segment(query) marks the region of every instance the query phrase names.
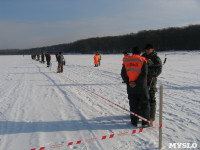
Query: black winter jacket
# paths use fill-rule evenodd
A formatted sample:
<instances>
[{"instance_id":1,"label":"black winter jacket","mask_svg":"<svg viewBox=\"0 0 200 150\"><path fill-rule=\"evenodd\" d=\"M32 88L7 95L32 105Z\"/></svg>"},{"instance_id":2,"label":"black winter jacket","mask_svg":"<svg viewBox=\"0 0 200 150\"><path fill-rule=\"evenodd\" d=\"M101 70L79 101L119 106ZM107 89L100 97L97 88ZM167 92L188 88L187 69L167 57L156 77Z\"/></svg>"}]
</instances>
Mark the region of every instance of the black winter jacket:
<instances>
[{"instance_id":1,"label":"black winter jacket","mask_svg":"<svg viewBox=\"0 0 200 150\"><path fill-rule=\"evenodd\" d=\"M160 58L158 57L156 52L152 52L152 53L148 55L145 52L142 56L146 58L147 60L150 59L153 63L153 64L148 66L148 73L147 78L148 82L148 86L150 86L150 87L155 85L156 86L157 77L161 74L162 70L162 63Z\"/></svg>"},{"instance_id":2,"label":"black winter jacket","mask_svg":"<svg viewBox=\"0 0 200 150\"><path fill-rule=\"evenodd\" d=\"M57 58L58 63L63 63L64 59L64 56L61 54L60 53L57 57Z\"/></svg>"},{"instance_id":3,"label":"black winter jacket","mask_svg":"<svg viewBox=\"0 0 200 150\"><path fill-rule=\"evenodd\" d=\"M147 85L146 76L147 78L148 68L146 62L144 62L141 70L141 74L139 76L136 80L136 82L135 80L136 86L133 88L132 89L129 85L129 79L126 72L126 71L124 64L121 71L121 76L124 81L127 85L127 93L130 94L145 94L148 99L149 97L149 93Z\"/></svg>"}]
</instances>

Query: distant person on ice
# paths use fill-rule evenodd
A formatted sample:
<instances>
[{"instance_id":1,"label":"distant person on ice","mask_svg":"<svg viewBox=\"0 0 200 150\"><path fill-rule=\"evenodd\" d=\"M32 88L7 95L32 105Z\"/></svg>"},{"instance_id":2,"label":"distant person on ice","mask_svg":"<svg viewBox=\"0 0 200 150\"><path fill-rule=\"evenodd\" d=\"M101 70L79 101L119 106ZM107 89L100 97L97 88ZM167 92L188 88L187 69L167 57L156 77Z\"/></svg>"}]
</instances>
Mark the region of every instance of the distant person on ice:
<instances>
[{"instance_id":1,"label":"distant person on ice","mask_svg":"<svg viewBox=\"0 0 200 150\"><path fill-rule=\"evenodd\" d=\"M58 53L55 54L56 60L57 62L58 60L57 59Z\"/></svg>"},{"instance_id":2,"label":"distant person on ice","mask_svg":"<svg viewBox=\"0 0 200 150\"><path fill-rule=\"evenodd\" d=\"M150 119L151 121L155 121L156 105L156 99L155 94L157 91L156 85L157 83L157 77L161 74L162 70L162 63L160 58L158 57L152 44L147 44L144 49L147 51L142 55L142 56L146 58L147 59L148 69L147 82L149 89L149 93L150 97L149 102L150 100Z\"/></svg>"},{"instance_id":3,"label":"distant person on ice","mask_svg":"<svg viewBox=\"0 0 200 150\"><path fill-rule=\"evenodd\" d=\"M44 64L45 63L44 58L44 53L42 51L41 56L41 62Z\"/></svg>"},{"instance_id":4,"label":"distant person on ice","mask_svg":"<svg viewBox=\"0 0 200 150\"><path fill-rule=\"evenodd\" d=\"M36 61L40 61L40 55L38 54L36 55L37 57Z\"/></svg>"},{"instance_id":5,"label":"distant person on ice","mask_svg":"<svg viewBox=\"0 0 200 150\"><path fill-rule=\"evenodd\" d=\"M147 85L146 76L147 78L148 68L147 63L145 58L140 56L141 52L139 48L138 47L134 47L132 50L133 55L128 57L125 61L121 71L121 75L123 80L124 80L127 85L127 90L130 108L130 111L139 115L149 120L150 116L149 115L149 93ZM137 127L137 125L139 118L131 114L131 123L135 126ZM147 122L142 120L142 126L143 128L148 127L151 125Z\"/></svg>"},{"instance_id":6,"label":"distant person on ice","mask_svg":"<svg viewBox=\"0 0 200 150\"><path fill-rule=\"evenodd\" d=\"M46 56L47 66L48 68L50 65L51 57L49 53L47 52L45 56Z\"/></svg>"},{"instance_id":7,"label":"distant person on ice","mask_svg":"<svg viewBox=\"0 0 200 150\"><path fill-rule=\"evenodd\" d=\"M100 66L101 59L101 55L98 51L99 58L98 61L98 65Z\"/></svg>"},{"instance_id":8,"label":"distant person on ice","mask_svg":"<svg viewBox=\"0 0 200 150\"><path fill-rule=\"evenodd\" d=\"M99 59L98 51L94 56L94 62L95 66L93 67L98 67Z\"/></svg>"},{"instance_id":9,"label":"distant person on ice","mask_svg":"<svg viewBox=\"0 0 200 150\"><path fill-rule=\"evenodd\" d=\"M36 59L36 55L34 53L32 56L33 61L34 60Z\"/></svg>"},{"instance_id":10,"label":"distant person on ice","mask_svg":"<svg viewBox=\"0 0 200 150\"><path fill-rule=\"evenodd\" d=\"M60 51L59 54L57 56L58 65L58 69L57 73L62 73L63 71L63 66L65 59L64 61L64 57Z\"/></svg>"}]
</instances>

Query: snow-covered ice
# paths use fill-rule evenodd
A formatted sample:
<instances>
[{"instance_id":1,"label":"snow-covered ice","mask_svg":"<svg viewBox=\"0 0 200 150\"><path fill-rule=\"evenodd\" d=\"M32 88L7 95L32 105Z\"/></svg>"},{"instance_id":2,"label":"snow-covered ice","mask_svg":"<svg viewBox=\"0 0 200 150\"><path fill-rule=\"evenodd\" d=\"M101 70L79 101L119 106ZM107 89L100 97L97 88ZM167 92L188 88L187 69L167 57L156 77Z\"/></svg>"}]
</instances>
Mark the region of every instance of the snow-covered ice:
<instances>
[{"instance_id":1,"label":"snow-covered ice","mask_svg":"<svg viewBox=\"0 0 200 150\"><path fill-rule=\"evenodd\" d=\"M28 150L32 148L39 148L43 146L47 147L52 145L61 144L65 145L58 148L47 148L49 149L64 150L68 149L89 150L141 150L158 149L158 130L156 129L132 135L118 136L111 139L99 140L92 142L84 142L78 145L66 146L68 142L74 142L91 138L100 138L105 135L116 134L126 132L130 132L136 128L132 126L127 112L109 103L92 93L84 89L84 87L119 105L128 109L129 108L125 84L122 84L120 74L122 63L122 55L102 55L101 66L97 68L93 67L93 55L65 55L66 65L64 68L64 73L60 74L56 73L57 64L54 55L52 55L52 68L47 68L44 64L31 60L31 56L0 56L0 150ZM164 90L163 119L163 149L169 149L169 143L197 143L200 150L200 57L200 51L189 52L183 51L181 52L163 52L158 54L163 61L167 55L167 62L163 67L163 71L158 80L158 87L163 84ZM158 124L158 117L159 107L157 107L156 123ZM159 106L159 93L157 93L157 103Z\"/></svg>"}]
</instances>

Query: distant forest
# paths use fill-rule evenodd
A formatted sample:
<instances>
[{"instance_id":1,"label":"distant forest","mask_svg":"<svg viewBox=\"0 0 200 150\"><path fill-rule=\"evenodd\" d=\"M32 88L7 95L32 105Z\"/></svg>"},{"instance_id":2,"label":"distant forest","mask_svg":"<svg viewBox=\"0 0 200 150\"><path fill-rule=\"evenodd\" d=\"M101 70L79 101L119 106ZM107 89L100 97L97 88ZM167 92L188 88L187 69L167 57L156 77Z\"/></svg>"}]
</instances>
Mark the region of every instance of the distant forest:
<instances>
[{"instance_id":1,"label":"distant forest","mask_svg":"<svg viewBox=\"0 0 200 150\"><path fill-rule=\"evenodd\" d=\"M61 51L65 53L70 53L91 54L97 51L106 54L120 53L125 50L130 51L133 46L138 46L142 49L147 43L152 43L157 51L176 50L200 50L200 25L191 25L184 27L175 27L167 28L156 30L144 30L137 33L132 33L124 35L116 36L98 37L79 40L71 43L65 44L56 45L44 47L27 49L19 50L0 50L0 54L35 54L43 52L49 52L53 54L57 53L57 52Z\"/></svg>"}]
</instances>

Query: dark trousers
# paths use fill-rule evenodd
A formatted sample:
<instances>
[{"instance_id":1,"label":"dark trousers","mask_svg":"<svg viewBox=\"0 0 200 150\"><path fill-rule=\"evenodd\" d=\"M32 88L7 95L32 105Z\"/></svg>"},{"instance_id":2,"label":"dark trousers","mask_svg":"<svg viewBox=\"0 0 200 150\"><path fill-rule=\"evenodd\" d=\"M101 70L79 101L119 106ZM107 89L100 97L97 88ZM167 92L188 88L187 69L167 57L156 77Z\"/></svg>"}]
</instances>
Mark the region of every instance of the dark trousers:
<instances>
[{"instance_id":1,"label":"dark trousers","mask_svg":"<svg viewBox=\"0 0 200 150\"><path fill-rule=\"evenodd\" d=\"M157 78L152 78L149 80L148 81L149 94L150 98L149 100L150 104L150 108L152 106L153 108L156 104L156 99L155 94L157 91L156 85L157 83Z\"/></svg>"},{"instance_id":2,"label":"dark trousers","mask_svg":"<svg viewBox=\"0 0 200 150\"><path fill-rule=\"evenodd\" d=\"M130 108L130 111L139 115L140 116L141 116L149 120L150 118L150 110L149 101L148 97L144 94L129 94L128 96ZM138 117L135 116L131 114L131 121L133 124L137 124L138 120ZM147 122L142 120L142 125L144 125L148 124Z\"/></svg>"},{"instance_id":3,"label":"dark trousers","mask_svg":"<svg viewBox=\"0 0 200 150\"><path fill-rule=\"evenodd\" d=\"M43 64L45 62L43 57L41 61L42 61Z\"/></svg>"},{"instance_id":4,"label":"dark trousers","mask_svg":"<svg viewBox=\"0 0 200 150\"><path fill-rule=\"evenodd\" d=\"M100 61L102 60L98 60L98 64L100 67Z\"/></svg>"},{"instance_id":5,"label":"dark trousers","mask_svg":"<svg viewBox=\"0 0 200 150\"><path fill-rule=\"evenodd\" d=\"M150 104L150 108L151 106L155 106L156 104L156 96L155 95L156 91L155 90L151 90L151 88L149 92L150 99L149 100Z\"/></svg>"},{"instance_id":6,"label":"dark trousers","mask_svg":"<svg viewBox=\"0 0 200 150\"><path fill-rule=\"evenodd\" d=\"M63 63L59 63L58 66L58 72L63 72Z\"/></svg>"},{"instance_id":7,"label":"dark trousers","mask_svg":"<svg viewBox=\"0 0 200 150\"><path fill-rule=\"evenodd\" d=\"M51 66L50 65L50 61L48 59L47 61L47 67Z\"/></svg>"}]
</instances>

